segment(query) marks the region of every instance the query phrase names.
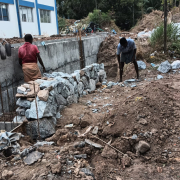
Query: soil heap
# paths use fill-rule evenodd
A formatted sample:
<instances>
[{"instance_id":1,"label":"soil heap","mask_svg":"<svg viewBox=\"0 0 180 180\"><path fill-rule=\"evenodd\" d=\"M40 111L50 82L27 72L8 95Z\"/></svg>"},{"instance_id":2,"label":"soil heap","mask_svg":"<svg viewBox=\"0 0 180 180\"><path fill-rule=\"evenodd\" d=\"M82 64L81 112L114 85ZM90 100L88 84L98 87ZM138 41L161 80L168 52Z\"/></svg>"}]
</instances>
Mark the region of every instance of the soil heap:
<instances>
[{"instance_id":1,"label":"soil heap","mask_svg":"<svg viewBox=\"0 0 180 180\"><path fill-rule=\"evenodd\" d=\"M163 13L162 11L158 11L156 10L152 12L151 13L146 15L140 20L139 21L136 26L132 29L132 32L136 32L137 33L141 31L144 31L145 29L152 30L158 26L162 21L163 23L163 17L160 17L164 14Z\"/></svg>"}]
</instances>

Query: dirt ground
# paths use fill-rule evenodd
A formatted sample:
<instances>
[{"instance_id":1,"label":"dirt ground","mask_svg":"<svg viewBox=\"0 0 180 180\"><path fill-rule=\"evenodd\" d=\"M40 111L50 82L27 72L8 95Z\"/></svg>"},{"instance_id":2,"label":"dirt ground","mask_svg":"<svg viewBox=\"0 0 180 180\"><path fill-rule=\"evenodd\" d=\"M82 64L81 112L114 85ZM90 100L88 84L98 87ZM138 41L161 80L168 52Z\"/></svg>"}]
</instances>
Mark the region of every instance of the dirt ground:
<instances>
[{"instance_id":1,"label":"dirt ground","mask_svg":"<svg viewBox=\"0 0 180 180\"><path fill-rule=\"evenodd\" d=\"M56 134L46 140L55 142L56 145L39 147L38 151L44 153L43 158L31 166L26 165L20 160L15 161L13 157L7 158L0 158L0 174L6 170L14 172L11 176L5 176L9 180L14 180L18 179L23 180L60 179L64 180L69 179L77 180L80 179L87 180L91 179L102 180L144 180L148 179L155 180L173 180L180 179L179 167L180 159L180 131L179 127L180 123L179 103L180 97L179 93L180 87L180 74L172 72L165 74L163 80L156 80L157 70L152 68L147 63L147 69L140 71L140 76L142 81L136 83L138 87L124 87L117 85L110 89L97 88L95 92L81 98L78 104L72 104L62 111L62 117L58 121ZM141 140L146 141L151 147L149 151L144 154L137 154L135 148L136 144ZM112 149L96 138L97 137L108 143L123 153L128 155L131 160L124 168L124 164L123 155ZM104 146L102 150L86 144L81 147L77 146L80 142L84 142L85 138ZM123 80L136 77L133 65L129 65ZM87 130L90 126L98 126L98 133L94 137L89 131L85 136L77 137ZM20 140L21 150L33 145L29 138L25 137ZM88 176L78 170L81 168L89 168L93 175ZM75 159L73 155L86 154L87 159ZM73 128L63 128L68 124L73 124ZM98 113L93 113L92 109L98 109ZM133 134L137 135L137 139L132 139Z\"/></svg>"},{"instance_id":2,"label":"dirt ground","mask_svg":"<svg viewBox=\"0 0 180 180\"><path fill-rule=\"evenodd\" d=\"M146 64L146 69L140 71L140 81L136 82L136 87L127 86L121 83L108 89L99 84L94 92L80 98L79 103L70 105L61 112L62 117L57 122L56 132L53 136L46 139L46 141L52 141L56 144L49 146L45 145L36 149L43 154L42 158L30 166L25 164L22 159L18 160L17 156L12 156L5 158L0 152L0 179L5 180L65 180L69 179L76 180L172 180L180 180L180 114L179 110L180 106L180 97L179 93L180 89L180 70L172 71L166 74L162 74L157 71L157 68L153 68L150 63L158 64L168 58L170 63L173 61L173 57L163 55L160 51L154 59L150 58L151 51L148 46L147 41L141 42L135 41L138 48L137 60L143 60ZM115 50L119 41L119 35L116 36L109 36L101 45L98 56L98 63L105 63L105 69L107 73L108 81L118 82L119 74ZM135 78L136 76L133 64L128 64L125 69L122 81ZM35 143L29 137L25 136L19 142L21 151L31 146ZM142 141L149 143L150 149L142 154L136 147ZM126 33L120 36L129 37L136 40L136 33ZM84 142L89 140L102 146L102 148L97 148ZM97 134L92 134L92 130L97 126L98 128ZM163 79L157 80L158 73L162 75ZM65 128L67 124L73 124L73 127ZM76 155L82 156L77 158Z\"/></svg>"}]
</instances>

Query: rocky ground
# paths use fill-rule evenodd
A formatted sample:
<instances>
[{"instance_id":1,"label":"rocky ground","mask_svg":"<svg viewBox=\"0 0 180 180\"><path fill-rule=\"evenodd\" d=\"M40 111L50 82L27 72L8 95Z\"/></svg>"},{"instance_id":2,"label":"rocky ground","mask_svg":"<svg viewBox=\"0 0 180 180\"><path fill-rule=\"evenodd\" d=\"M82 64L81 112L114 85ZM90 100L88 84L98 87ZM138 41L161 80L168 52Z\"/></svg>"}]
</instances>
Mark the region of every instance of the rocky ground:
<instances>
[{"instance_id":1,"label":"rocky ground","mask_svg":"<svg viewBox=\"0 0 180 180\"><path fill-rule=\"evenodd\" d=\"M123 84L116 85L109 89L104 88L104 86L99 85L94 93L81 97L78 104L73 104L64 109L61 117L58 121L55 135L45 140L48 141L54 141L55 145L37 147L37 151L42 152L42 157L32 165L27 165L21 160L13 156L6 158L1 155L0 162L0 167L1 179L15 180L16 179L25 180L60 179L64 180L68 179L79 180L77 179L89 180L93 179L100 180L144 180L148 179L157 180L173 180L180 179L179 167L180 159L180 131L179 126L180 122L179 105L180 75L178 71L165 74L163 79L159 80L156 79L158 72L148 64L146 70L140 71L141 81L135 83L137 87L131 87L131 83L124 86ZM21 150L29 147L34 144L31 139L26 136L20 139ZM129 65L125 73L124 80L135 77L133 65ZM70 127L64 128L70 124Z\"/></svg>"}]
</instances>

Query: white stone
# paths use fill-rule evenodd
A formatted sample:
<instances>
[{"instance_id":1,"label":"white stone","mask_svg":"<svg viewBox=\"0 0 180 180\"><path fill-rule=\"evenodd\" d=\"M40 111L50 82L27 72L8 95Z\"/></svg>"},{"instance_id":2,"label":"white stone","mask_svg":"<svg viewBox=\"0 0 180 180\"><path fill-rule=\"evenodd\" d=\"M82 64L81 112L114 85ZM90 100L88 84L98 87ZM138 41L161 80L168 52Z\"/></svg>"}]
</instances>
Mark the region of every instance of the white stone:
<instances>
[{"instance_id":1,"label":"white stone","mask_svg":"<svg viewBox=\"0 0 180 180\"><path fill-rule=\"evenodd\" d=\"M160 80L158 79L163 79L163 76L161 75L157 75L157 79Z\"/></svg>"},{"instance_id":2,"label":"white stone","mask_svg":"<svg viewBox=\"0 0 180 180\"><path fill-rule=\"evenodd\" d=\"M140 70L145 70L146 68L146 64L142 61L137 61L139 71Z\"/></svg>"},{"instance_id":3,"label":"white stone","mask_svg":"<svg viewBox=\"0 0 180 180\"><path fill-rule=\"evenodd\" d=\"M58 119L62 118L61 117L61 116L60 112L57 112L56 117Z\"/></svg>"},{"instance_id":4,"label":"white stone","mask_svg":"<svg viewBox=\"0 0 180 180\"><path fill-rule=\"evenodd\" d=\"M161 63L158 69L158 71L162 73L166 73L170 71L171 69L171 65L168 61L164 61L166 62Z\"/></svg>"},{"instance_id":5,"label":"white stone","mask_svg":"<svg viewBox=\"0 0 180 180\"><path fill-rule=\"evenodd\" d=\"M22 87L18 87L17 89L17 93L20 94L24 94L26 92L26 88Z\"/></svg>"},{"instance_id":6,"label":"white stone","mask_svg":"<svg viewBox=\"0 0 180 180\"><path fill-rule=\"evenodd\" d=\"M27 120L25 116L15 116L13 120L14 123L22 123Z\"/></svg>"},{"instance_id":7,"label":"white stone","mask_svg":"<svg viewBox=\"0 0 180 180\"><path fill-rule=\"evenodd\" d=\"M179 69L180 67L180 60L176 60L178 61L174 61L171 65L172 69L174 70L175 69Z\"/></svg>"},{"instance_id":8,"label":"white stone","mask_svg":"<svg viewBox=\"0 0 180 180\"><path fill-rule=\"evenodd\" d=\"M27 89L30 89L30 85L28 84L24 84L21 86Z\"/></svg>"}]
</instances>

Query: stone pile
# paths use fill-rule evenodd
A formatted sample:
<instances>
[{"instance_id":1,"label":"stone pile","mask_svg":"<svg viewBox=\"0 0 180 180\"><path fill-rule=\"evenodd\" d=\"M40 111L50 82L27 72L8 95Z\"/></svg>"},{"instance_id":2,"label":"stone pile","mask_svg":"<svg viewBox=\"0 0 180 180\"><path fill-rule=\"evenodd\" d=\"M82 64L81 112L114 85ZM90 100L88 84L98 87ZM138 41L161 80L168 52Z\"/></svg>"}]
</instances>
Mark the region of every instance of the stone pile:
<instances>
[{"instance_id":1,"label":"stone pile","mask_svg":"<svg viewBox=\"0 0 180 180\"><path fill-rule=\"evenodd\" d=\"M38 112L39 124L40 134L43 139L55 133L55 127L57 119L61 117L60 113L62 109L63 109L68 105L73 103L77 103L79 98L80 97L89 93L93 92L96 88L96 84L105 81L106 77L106 73L104 70L104 64L98 64L94 63L94 64L87 66L83 69L74 71L74 73L70 74L59 72L54 72L51 74L45 73L43 78L35 81L31 81L27 84L24 84L18 87L18 94L16 94L16 97L19 98L16 103L18 107L16 111L18 116L14 118L13 122L22 122L28 119L27 128L27 134L32 136L34 139L38 137L38 131L37 114L36 103L37 100ZM35 102L35 94L38 95ZM35 86L35 92L33 91Z\"/></svg>"}]
</instances>

